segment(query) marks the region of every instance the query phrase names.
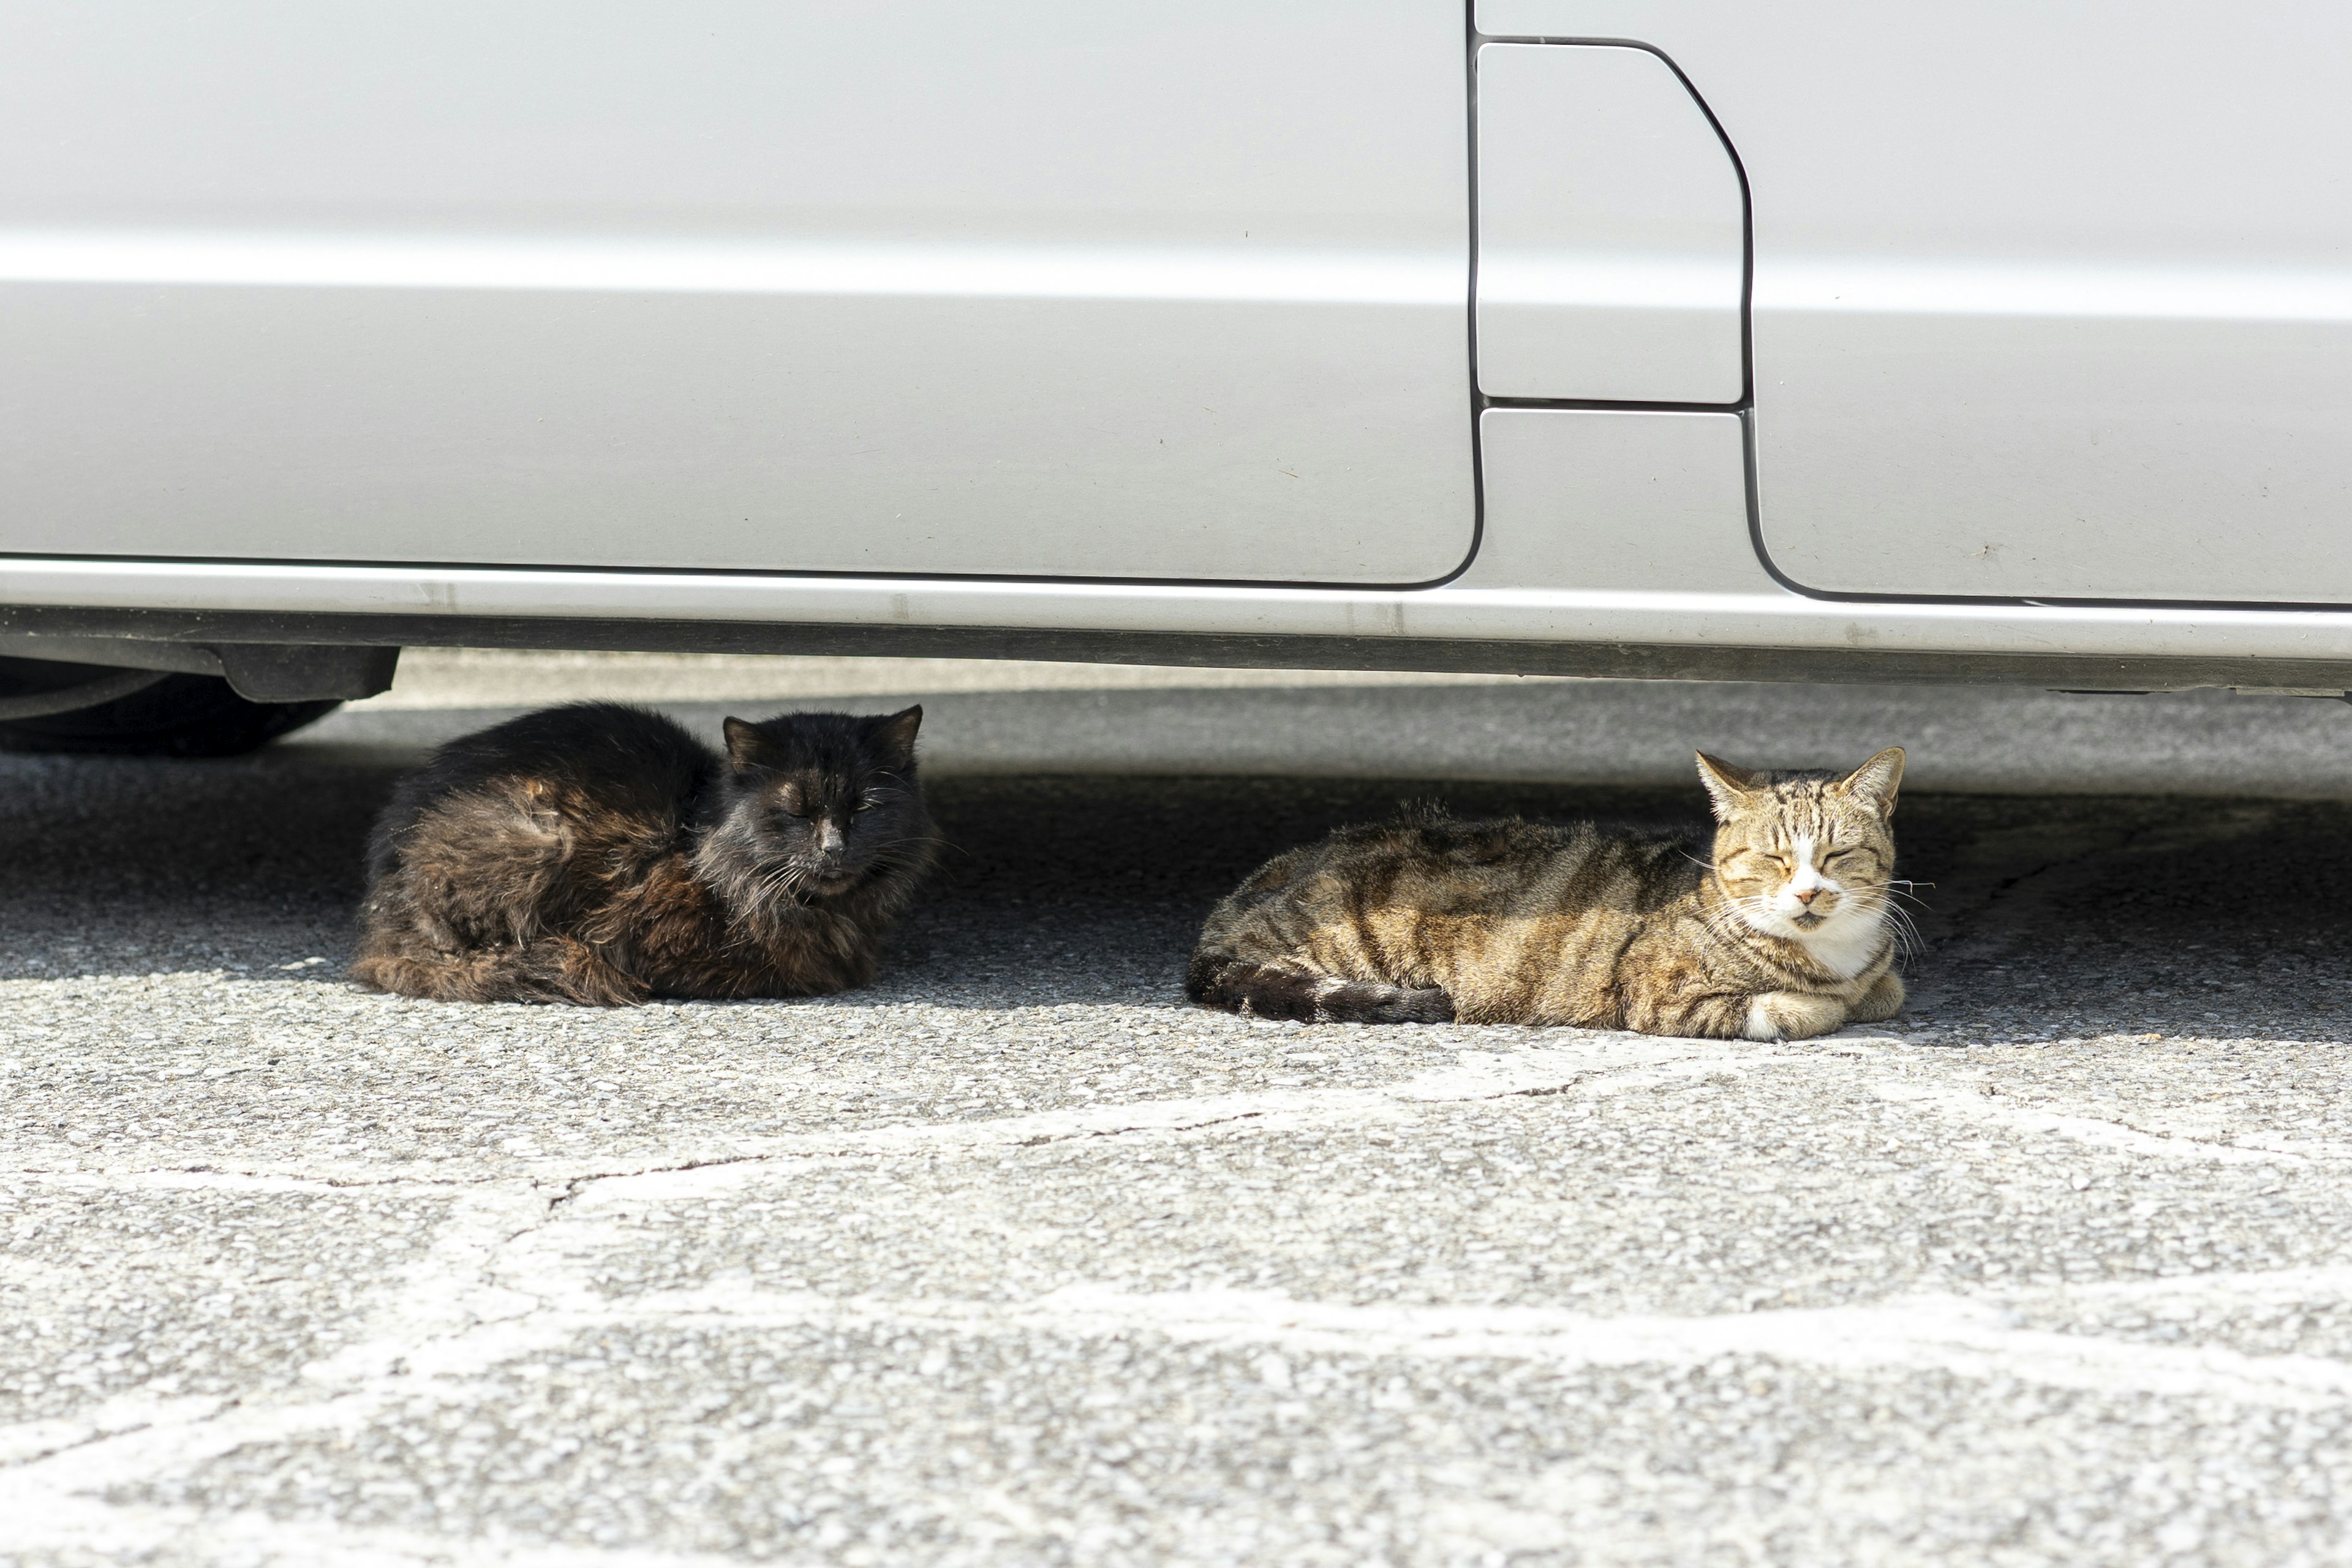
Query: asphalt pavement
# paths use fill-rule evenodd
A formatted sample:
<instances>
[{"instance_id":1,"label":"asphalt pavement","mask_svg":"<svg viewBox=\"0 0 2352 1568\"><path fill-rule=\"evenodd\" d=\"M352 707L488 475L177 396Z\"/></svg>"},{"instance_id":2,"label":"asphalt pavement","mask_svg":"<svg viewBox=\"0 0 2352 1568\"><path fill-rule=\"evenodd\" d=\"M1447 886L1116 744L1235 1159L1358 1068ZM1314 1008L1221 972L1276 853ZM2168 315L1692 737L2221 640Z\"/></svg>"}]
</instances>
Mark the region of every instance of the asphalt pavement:
<instances>
[{"instance_id":1,"label":"asphalt pavement","mask_svg":"<svg viewBox=\"0 0 2352 1568\"><path fill-rule=\"evenodd\" d=\"M2352 707L2263 697L2079 698L1977 690L1223 677L830 662L556 660L419 658L401 686L257 757L213 764L0 757L0 1560L12 1564L1030 1564L2336 1563L2352 1557ZM955 850L872 990L817 1001L587 1010L432 1005L361 993L341 980L364 827L394 776L435 741L524 704L603 691L673 705L692 723L784 705L925 705L937 815ZM1817 1042L1764 1046L1547 1029L1273 1026L1188 1008L1178 983L1198 919L1258 858L1327 827L1434 793L1462 810L1653 818L1698 812L1692 746L1759 763L1850 762L1893 742L1913 748L1898 831L1922 933L1901 1018Z\"/></svg>"}]
</instances>

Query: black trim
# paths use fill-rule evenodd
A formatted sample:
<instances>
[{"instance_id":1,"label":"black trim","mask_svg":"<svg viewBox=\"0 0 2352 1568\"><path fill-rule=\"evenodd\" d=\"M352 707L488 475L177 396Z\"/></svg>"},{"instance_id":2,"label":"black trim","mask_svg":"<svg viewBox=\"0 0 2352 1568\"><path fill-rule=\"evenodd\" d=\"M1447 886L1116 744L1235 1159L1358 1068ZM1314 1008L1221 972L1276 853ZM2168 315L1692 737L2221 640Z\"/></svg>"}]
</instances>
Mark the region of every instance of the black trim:
<instances>
[{"instance_id":1,"label":"black trim","mask_svg":"<svg viewBox=\"0 0 2352 1568\"><path fill-rule=\"evenodd\" d=\"M1747 412L1746 403L1718 404L1660 401L1512 397L1486 397L1484 407L1501 409L1559 409L1642 412L1685 412L1720 414Z\"/></svg>"},{"instance_id":2,"label":"black trim","mask_svg":"<svg viewBox=\"0 0 2352 1568\"><path fill-rule=\"evenodd\" d=\"M1484 405L1478 382L1477 291L1480 262L1479 219L1477 52L1480 41L1475 27L1475 0L1463 0L1465 37L1463 62L1465 113L1465 196L1467 263L1465 315L1471 469L1473 484L1473 535L1468 552L1449 575L1433 587L1458 579L1472 568L1483 548L1486 502L1481 416Z\"/></svg>"}]
</instances>

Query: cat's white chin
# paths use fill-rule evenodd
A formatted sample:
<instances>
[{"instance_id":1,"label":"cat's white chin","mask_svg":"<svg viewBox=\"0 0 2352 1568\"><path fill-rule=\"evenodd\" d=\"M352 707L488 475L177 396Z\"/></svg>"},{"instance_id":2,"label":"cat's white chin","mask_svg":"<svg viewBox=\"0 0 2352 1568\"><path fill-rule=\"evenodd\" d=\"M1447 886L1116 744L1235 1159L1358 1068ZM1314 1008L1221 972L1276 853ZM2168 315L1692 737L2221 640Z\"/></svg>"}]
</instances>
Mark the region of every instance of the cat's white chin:
<instances>
[{"instance_id":1,"label":"cat's white chin","mask_svg":"<svg viewBox=\"0 0 2352 1568\"><path fill-rule=\"evenodd\" d=\"M1852 979L1878 958L1887 941L1883 910L1855 910L1850 914L1843 910L1809 931L1799 927L1794 921L1773 914L1744 916L1750 927L1764 934L1795 942L1805 950L1809 957L1837 979Z\"/></svg>"}]
</instances>

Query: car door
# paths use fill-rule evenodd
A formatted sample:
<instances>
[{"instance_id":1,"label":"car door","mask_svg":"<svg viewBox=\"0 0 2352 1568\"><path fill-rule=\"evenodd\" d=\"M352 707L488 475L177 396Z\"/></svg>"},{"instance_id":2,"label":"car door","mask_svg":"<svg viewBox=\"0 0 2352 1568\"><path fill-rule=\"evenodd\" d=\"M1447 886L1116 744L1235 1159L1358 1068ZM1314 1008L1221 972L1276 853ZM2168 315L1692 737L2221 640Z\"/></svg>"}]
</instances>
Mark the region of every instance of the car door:
<instances>
[{"instance_id":1,"label":"car door","mask_svg":"<svg viewBox=\"0 0 2352 1568\"><path fill-rule=\"evenodd\" d=\"M1670 57L1717 117L1744 167L1752 203L1753 459L1759 545L1782 580L1811 592L1865 596L2311 603L2352 601L2352 9L2271 0L2216 16L2177 1L2025 0L1937 7L1816 0L1759 7L1723 0L1477 0L1478 28L1496 37L1639 41Z\"/></svg>"},{"instance_id":2,"label":"car door","mask_svg":"<svg viewBox=\"0 0 2352 1568\"><path fill-rule=\"evenodd\" d=\"M1469 556L1476 530L1469 356L1468 104L1463 12L1425 0L1095 6L1065 0L869 6L810 0L424 0L395 6L239 0L196 8L19 0L0 11L0 550L17 553L1402 584L1444 578Z\"/></svg>"}]
</instances>

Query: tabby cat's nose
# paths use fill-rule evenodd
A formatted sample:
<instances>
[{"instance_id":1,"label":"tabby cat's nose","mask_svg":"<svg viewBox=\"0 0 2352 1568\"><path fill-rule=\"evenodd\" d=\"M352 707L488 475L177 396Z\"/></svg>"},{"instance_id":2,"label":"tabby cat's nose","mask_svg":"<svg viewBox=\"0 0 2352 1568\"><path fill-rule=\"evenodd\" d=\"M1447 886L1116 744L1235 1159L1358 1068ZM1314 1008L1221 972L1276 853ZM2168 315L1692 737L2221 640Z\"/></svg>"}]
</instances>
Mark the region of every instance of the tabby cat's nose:
<instances>
[{"instance_id":1,"label":"tabby cat's nose","mask_svg":"<svg viewBox=\"0 0 2352 1568\"><path fill-rule=\"evenodd\" d=\"M1812 888L1792 890L1794 898L1801 903L1810 905L1820 889Z\"/></svg>"}]
</instances>

